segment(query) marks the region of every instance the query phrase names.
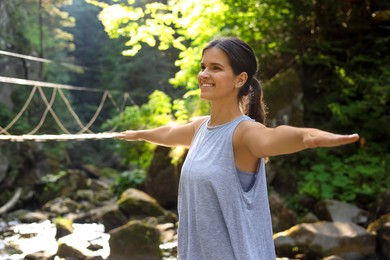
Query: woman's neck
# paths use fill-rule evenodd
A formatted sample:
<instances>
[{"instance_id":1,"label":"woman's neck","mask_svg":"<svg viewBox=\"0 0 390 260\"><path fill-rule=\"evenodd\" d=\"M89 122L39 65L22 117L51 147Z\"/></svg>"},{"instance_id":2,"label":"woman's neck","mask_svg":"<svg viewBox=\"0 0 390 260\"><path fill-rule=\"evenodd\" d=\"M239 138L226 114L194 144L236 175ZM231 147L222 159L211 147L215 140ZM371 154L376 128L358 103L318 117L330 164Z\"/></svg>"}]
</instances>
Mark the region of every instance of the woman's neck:
<instances>
[{"instance_id":1,"label":"woman's neck","mask_svg":"<svg viewBox=\"0 0 390 260\"><path fill-rule=\"evenodd\" d=\"M229 122L233 120L242 115L242 113L238 105L234 106L229 105L228 107L226 106L216 106L212 104L211 103L211 108L209 126L216 126L224 124Z\"/></svg>"}]
</instances>

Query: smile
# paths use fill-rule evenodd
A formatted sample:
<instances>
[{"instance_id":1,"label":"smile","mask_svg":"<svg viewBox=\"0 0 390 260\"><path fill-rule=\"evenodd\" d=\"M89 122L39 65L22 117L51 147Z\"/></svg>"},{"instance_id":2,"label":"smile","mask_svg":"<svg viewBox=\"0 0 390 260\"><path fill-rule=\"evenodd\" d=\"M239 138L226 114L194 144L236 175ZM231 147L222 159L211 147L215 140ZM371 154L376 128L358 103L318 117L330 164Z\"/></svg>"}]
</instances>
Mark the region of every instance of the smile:
<instances>
[{"instance_id":1,"label":"smile","mask_svg":"<svg viewBox=\"0 0 390 260\"><path fill-rule=\"evenodd\" d=\"M213 84L207 83L203 83L202 85L201 83L201 88L208 87L212 87L215 85Z\"/></svg>"}]
</instances>

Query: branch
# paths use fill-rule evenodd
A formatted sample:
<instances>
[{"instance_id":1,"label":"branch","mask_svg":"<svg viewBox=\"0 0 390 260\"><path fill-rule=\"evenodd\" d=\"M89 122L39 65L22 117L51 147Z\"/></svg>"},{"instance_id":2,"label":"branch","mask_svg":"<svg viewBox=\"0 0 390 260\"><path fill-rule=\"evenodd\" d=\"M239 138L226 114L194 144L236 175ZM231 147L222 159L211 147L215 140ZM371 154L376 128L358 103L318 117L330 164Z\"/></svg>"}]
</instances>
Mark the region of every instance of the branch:
<instances>
[{"instance_id":1,"label":"branch","mask_svg":"<svg viewBox=\"0 0 390 260\"><path fill-rule=\"evenodd\" d=\"M22 188L18 187L16 191L12 198L4 205L0 208L0 215L4 214L5 213L11 209L18 201L20 197L22 192Z\"/></svg>"}]
</instances>

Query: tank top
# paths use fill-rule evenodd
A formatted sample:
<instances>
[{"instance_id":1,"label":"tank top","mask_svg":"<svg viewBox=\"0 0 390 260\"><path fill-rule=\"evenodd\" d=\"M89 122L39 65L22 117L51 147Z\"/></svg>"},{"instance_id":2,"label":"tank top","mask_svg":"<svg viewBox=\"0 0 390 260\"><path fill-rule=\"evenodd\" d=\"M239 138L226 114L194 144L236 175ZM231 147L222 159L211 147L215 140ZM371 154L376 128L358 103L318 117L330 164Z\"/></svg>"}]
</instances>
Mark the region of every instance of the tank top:
<instances>
[{"instance_id":1,"label":"tank top","mask_svg":"<svg viewBox=\"0 0 390 260\"><path fill-rule=\"evenodd\" d=\"M178 250L179 260L267 260L276 259L268 197L264 161L260 158L255 180L249 191L245 192L240 182L234 159L233 144L233 134L238 124L244 120L253 120L246 116L241 116L231 122L215 127L208 127L209 118L204 121L197 131L193 139L185 161L183 165L179 184L178 207L179 218L178 235Z\"/></svg>"}]
</instances>

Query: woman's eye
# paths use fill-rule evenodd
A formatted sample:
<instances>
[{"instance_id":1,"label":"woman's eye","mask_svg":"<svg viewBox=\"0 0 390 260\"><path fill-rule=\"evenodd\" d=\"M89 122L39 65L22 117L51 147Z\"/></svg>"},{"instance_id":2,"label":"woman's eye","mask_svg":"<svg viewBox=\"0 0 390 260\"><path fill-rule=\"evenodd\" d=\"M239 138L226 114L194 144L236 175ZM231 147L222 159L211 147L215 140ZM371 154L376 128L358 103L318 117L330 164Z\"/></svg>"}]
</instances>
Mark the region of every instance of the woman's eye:
<instances>
[{"instance_id":1,"label":"woman's eye","mask_svg":"<svg viewBox=\"0 0 390 260\"><path fill-rule=\"evenodd\" d=\"M220 70L220 67L213 67L214 70Z\"/></svg>"}]
</instances>

